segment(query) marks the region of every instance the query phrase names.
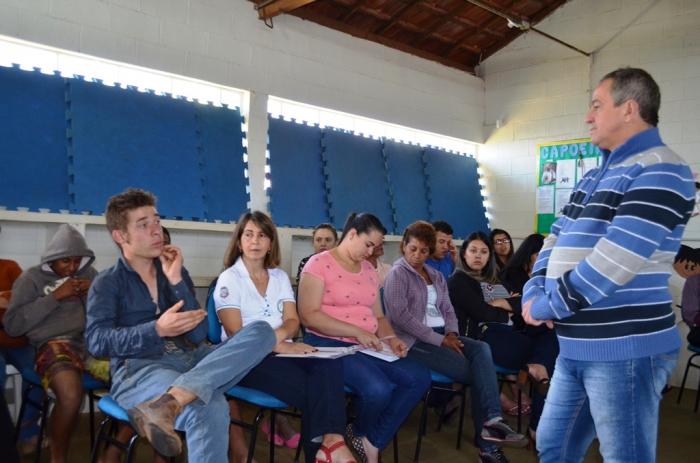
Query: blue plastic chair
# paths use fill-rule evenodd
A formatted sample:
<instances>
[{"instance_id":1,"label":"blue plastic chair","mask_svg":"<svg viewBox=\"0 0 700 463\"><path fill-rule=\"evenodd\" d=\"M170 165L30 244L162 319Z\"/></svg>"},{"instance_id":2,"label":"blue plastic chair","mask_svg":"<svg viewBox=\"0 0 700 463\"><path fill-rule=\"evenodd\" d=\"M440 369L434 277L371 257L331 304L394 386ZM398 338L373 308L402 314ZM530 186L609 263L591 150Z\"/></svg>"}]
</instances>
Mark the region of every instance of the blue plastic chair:
<instances>
[{"instance_id":1,"label":"blue plastic chair","mask_svg":"<svg viewBox=\"0 0 700 463\"><path fill-rule=\"evenodd\" d=\"M466 393L467 385L460 383L449 377L436 371L430 370L432 383L424 399L419 423L416 447L414 454L414 462L417 463L419 460L423 436L426 434L427 424L427 411L430 397L433 392L440 391L444 391L457 394L460 398L459 419L456 448L460 450L464 419L464 415L466 403ZM438 432L441 428L442 422L442 413L438 425ZM459 384L461 388L454 390L453 384Z\"/></svg>"},{"instance_id":2,"label":"blue plastic chair","mask_svg":"<svg viewBox=\"0 0 700 463\"><path fill-rule=\"evenodd\" d=\"M40 427L35 454L35 462L39 462L41 458L41 454L43 446L43 438L48 418L49 407L52 399L48 394L44 393L44 399L40 402L36 402L29 397L30 392L36 388L43 389L39 375L32 369L27 369L20 372L23 380L27 382L28 386L24 391L17 422L15 434L15 440L18 439L21 425L27 406L31 406L40 410ZM95 440L95 432L94 417L95 415L94 402L97 397L95 391L109 389L109 384L97 380L87 374L83 374L82 384L85 392L88 396L88 400L90 419L90 444L93 445Z\"/></svg>"},{"instance_id":3,"label":"blue plastic chair","mask_svg":"<svg viewBox=\"0 0 700 463\"><path fill-rule=\"evenodd\" d=\"M251 431L247 463L252 462L259 425L263 418L265 411L270 410L270 436L274 436L275 430L275 420L276 414L281 412L288 415L299 417L297 413L284 411L291 406L269 394L258 390L235 385L224 394L229 398L243 401L259 408L251 424L241 420L231 419L231 423ZM207 300L207 314L208 332L207 336L210 342L217 344L221 342L221 334L222 326L216 314L213 292L216 280L210 284ZM275 444L272 437L269 444L269 463L274 463ZM302 447L301 441L297 448L294 461L298 462Z\"/></svg>"},{"instance_id":4,"label":"blue plastic chair","mask_svg":"<svg viewBox=\"0 0 700 463\"><path fill-rule=\"evenodd\" d=\"M106 415L100 425L96 439L92 447L91 458L92 463L96 463L99 452L100 443L104 441L105 445L113 445L125 451L126 453L124 461L130 463L133 459L135 445L140 436L135 432L127 443L123 443L112 437L115 434L118 423L126 424L131 427L127 413L125 409L118 405L118 403L108 395L104 395L98 402L98 408ZM110 429L106 431L108 424Z\"/></svg>"},{"instance_id":5,"label":"blue plastic chair","mask_svg":"<svg viewBox=\"0 0 700 463\"><path fill-rule=\"evenodd\" d=\"M680 387L679 394L677 400L679 404L685 387L685 385L690 367L695 368L700 370L700 364L696 363L693 363L693 359L700 356L700 346L696 346L688 343L688 350L694 353L688 360L682 382ZM696 392L696 398L694 408L694 412L698 412L698 407L700 400L700 378L699 376L698 385L698 389Z\"/></svg>"}]
</instances>

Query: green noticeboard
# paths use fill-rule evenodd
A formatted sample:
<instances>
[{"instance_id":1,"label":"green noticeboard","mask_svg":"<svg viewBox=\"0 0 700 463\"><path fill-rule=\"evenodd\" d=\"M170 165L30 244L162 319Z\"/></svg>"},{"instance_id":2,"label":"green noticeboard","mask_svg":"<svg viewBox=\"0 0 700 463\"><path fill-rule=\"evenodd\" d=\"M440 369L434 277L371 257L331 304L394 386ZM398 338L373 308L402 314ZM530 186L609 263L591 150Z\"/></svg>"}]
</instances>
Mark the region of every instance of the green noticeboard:
<instances>
[{"instance_id":1,"label":"green noticeboard","mask_svg":"<svg viewBox=\"0 0 700 463\"><path fill-rule=\"evenodd\" d=\"M562 208L567 204L571 193L575 185L585 172L597 166L602 154L598 148L591 143L590 138L559 141L541 144L537 145L537 163L538 167L536 179L536 220L535 229L537 233L546 234L550 232L551 225L561 213Z\"/></svg>"}]
</instances>

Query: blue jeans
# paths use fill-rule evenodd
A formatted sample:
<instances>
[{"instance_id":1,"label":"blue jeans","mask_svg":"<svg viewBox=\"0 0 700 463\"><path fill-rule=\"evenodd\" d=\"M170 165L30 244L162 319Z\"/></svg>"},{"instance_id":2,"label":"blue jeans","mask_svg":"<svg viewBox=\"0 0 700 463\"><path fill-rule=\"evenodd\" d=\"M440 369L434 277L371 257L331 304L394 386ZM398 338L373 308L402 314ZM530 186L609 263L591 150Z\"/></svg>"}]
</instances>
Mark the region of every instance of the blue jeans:
<instances>
[{"instance_id":1,"label":"blue jeans","mask_svg":"<svg viewBox=\"0 0 700 463\"><path fill-rule=\"evenodd\" d=\"M180 350L165 353L159 358L132 358L124 360L113 373L111 394L121 407L128 409L164 393L171 387L179 387L193 393L199 398L186 406L176 419L175 428L186 433L189 460L199 462L227 462L229 417L229 411L224 392L237 383L270 352L276 343L275 333L266 322L255 322L243 328L234 336L218 346L201 345L195 349L186 351Z\"/></svg>"},{"instance_id":2,"label":"blue jeans","mask_svg":"<svg viewBox=\"0 0 700 463\"><path fill-rule=\"evenodd\" d=\"M35 352L32 346L23 347L0 349L0 386L4 394L6 378L6 365L11 364L21 373L25 370L33 371L35 362ZM38 421L40 417L40 409L31 406L25 408L23 421L20 428L19 441L25 441L39 434L39 430ZM34 387L30 393L29 397L36 403L41 403L45 394L41 387ZM23 380L23 394L30 385Z\"/></svg>"},{"instance_id":3,"label":"blue jeans","mask_svg":"<svg viewBox=\"0 0 700 463\"><path fill-rule=\"evenodd\" d=\"M678 350L665 354L619 361L580 361L558 357L537 435L537 446L541 463L556 462L581 462L596 435L600 443L600 452L606 463L643 463L655 461L659 404L662 390L676 364Z\"/></svg>"},{"instance_id":4,"label":"blue jeans","mask_svg":"<svg viewBox=\"0 0 700 463\"><path fill-rule=\"evenodd\" d=\"M446 348L418 341L409 349L408 358L424 365L430 369L447 376L458 382L469 386L471 392L472 416L475 433L475 443L482 451L487 452L495 450L497 446L486 442L480 437L483 423L493 418L501 416L501 412L497 377L488 344L465 337L459 337L464 345L462 351L464 356Z\"/></svg>"},{"instance_id":5,"label":"blue jeans","mask_svg":"<svg viewBox=\"0 0 700 463\"><path fill-rule=\"evenodd\" d=\"M404 421L425 394L431 382L429 370L421 365L408 359L401 359L394 362L389 362L362 354L358 353L340 358L343 363L345 385L351 388L356 397L353 402L356 417L352 427L357 436L366 436L370 443L381 450L389 443ZM304 339L306 343L316 346L347 346L351 344L307 333Z\"/></svg>"}]
</instances>

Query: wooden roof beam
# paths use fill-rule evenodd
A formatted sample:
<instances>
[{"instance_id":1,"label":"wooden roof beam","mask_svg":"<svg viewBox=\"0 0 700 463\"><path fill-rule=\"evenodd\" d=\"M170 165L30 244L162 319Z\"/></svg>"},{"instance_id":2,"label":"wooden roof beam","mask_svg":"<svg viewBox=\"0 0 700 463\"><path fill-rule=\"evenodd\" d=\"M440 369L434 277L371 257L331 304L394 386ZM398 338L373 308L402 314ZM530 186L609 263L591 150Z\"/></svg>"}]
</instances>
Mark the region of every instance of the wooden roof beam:
<instances>
[{"instance_id":1,"label":"wooden roof beam","mask_svg":"<svg viewBox=\"0 0 700 463\"><path fill-rule=\"evenodd\" d=\"M418 3L418 0L406 0L402 7L397 10L391 17L387 23L375 29L374 34L382 34L397 22L405 12L417 3Z\"/></svg>"},{"instance_id":2,"label":"wooden roof beam","mask_svg":"<svg viewBox=\"0 0 700 463\"><path fill-rule=\"evenodd\" d=\"M478 31L486 33L500 39L504 39L504 34L492 30L488 28L483 27L483 25L474 22L460 16L455 15L451 19L452 21L477 29ZM448 15L450 11L434 6L436 5L425 3L420 3L419 6L424 8L438 15L443 16Z\"/></svg>"},{"instance_id":3,"label":"wooden roof beam","mask_svg":"<svg viewBox=\"0 0 700 463\"><path fill-rule=\"evenodd\" d=\"M339 20L343 22L350 18L352 16L364 5L365 1L366 0L357 0L353 6L342 16Z\"/></svg>"},{"instance_id":4,"label":"wooden roof beam","mask_svg":"<svg viewBox=\"0 0 700 463\"><path fill-rule=\"evenodd\" d=\"M314 2L317 0L263 0L262 2L257 2L255 7L258 12L259 19L263 19L264 20L269 19L284 13L288 13L306 5Z\"/></svg>"},{"instance_id":5,"label":"wooden roof beam","mask_svg":"<svg viewBox=\"0 0 700 463\"><path fill-rule=\"evenodd\" d=\"M454 16L462 11L470 5L466 2L461 4L449 11L439 17L434 23L427 27L424 33L419 37L412 42L413 45L417 45L421 43L441 27L447 23L452 21Z\"/></svg>"},{"instance_id":6,"label":"wooden roof beam","mask_svg":"<svg viewBox=\"0 0 700 463\"><path fill-rule=\"evenodd\" d=\"M312 21L327 27L347 33L357 37L373 41L398 50L452 67L465 71L474 74L474 67L458 61L446 59L445 57L417 48L409 46L405 43L368 31L362 29L319 14L312 10L296 11L293 14L304 19Z\"/></svg>"}]
</instances>

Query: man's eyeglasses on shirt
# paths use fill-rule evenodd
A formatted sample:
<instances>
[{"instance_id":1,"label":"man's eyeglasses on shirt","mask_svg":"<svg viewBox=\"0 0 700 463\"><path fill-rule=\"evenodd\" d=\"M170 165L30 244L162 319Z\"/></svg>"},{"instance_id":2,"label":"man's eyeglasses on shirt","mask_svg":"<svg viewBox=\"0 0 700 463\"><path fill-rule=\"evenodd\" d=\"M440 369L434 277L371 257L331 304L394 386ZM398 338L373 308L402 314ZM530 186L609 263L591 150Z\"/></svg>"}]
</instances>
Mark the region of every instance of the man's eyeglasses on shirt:
<instances>
[{"instance_id":1,"label":"man's eyeglasses on shirt","mask_svg":"<svg viewBox=\"0 0 700 463\"><path fill-rule=\"evenodd\" d=\"M507 239L497 239L493 241L495 245L510 244L511 240Z\"/></svg>"}]
</instances>

